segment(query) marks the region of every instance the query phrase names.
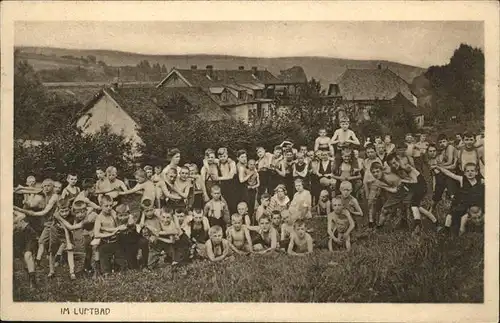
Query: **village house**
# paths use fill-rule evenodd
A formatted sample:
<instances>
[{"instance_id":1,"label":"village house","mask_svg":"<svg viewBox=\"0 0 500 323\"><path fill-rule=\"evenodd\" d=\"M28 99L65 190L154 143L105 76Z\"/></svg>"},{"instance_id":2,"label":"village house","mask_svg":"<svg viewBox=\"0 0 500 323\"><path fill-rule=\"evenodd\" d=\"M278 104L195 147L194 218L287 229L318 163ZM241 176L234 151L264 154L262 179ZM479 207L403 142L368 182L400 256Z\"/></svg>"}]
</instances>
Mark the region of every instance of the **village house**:
<instances>
[{"instance_id":1,"label":"village house","mask_svg":"<svg viewBox=\"0 0 500 323\"><path fill-rule=\"evenodd\" d=\"M423 127L424 123L423 111L418 106L417 98L410 88L408 83L388 68L383 68L380 64L377 69L348 69L340 76L335 84L330 84L327 96L332 97L340 97L342 100L342 108L354 110L357 117L357 123L366 120L370 120L372 108L377 107L383 110L385 115L389 116L396 113L403 112L412 115L418 127Z\"/></svg>"},{"instance_id":2,"label":"village house","mask_svg":"<svg viewBox=\"0 0 500 323\"><path fill-rule=\"evenodd\" d=\"M302 67L297 67L284 71L277 77L266 70L259 70L256 66L247 71L242 65L236 70L217 70L211 65L207 65L205 70L199 69L194 65L189 69L181 69L173 68L167 76L156 87L160 89L190 87L198 87L202 89L213 98L215 102L234 118L251 124L260 119L269 115L274 107L279 109L284 107L276 107L277 98L286 98L299 94L300 86L308 81Z\"/></svg>"},{"instance_id":3,"label":"village house","mask_svg":"<svg viewBox=\"0 0 500 323\"><path fill-rule=\"evenodd\" d=\"M77 114L76 125L86 133L96 133L105 125L109 125L113 133L120 134L131 140L135 150L137 151L137 146L144 143L137 132L141 126L148 124L154 119L161 119L174 118L176 114L181 113L177 109L180 102L189 106L191 113L207 120L222 120L230 117L212 98L199 88L190 88L159 90L153 87L119 87L117 83L110 87L106 87L94 92L93 96Z\"/></svg>"}]
</instances>

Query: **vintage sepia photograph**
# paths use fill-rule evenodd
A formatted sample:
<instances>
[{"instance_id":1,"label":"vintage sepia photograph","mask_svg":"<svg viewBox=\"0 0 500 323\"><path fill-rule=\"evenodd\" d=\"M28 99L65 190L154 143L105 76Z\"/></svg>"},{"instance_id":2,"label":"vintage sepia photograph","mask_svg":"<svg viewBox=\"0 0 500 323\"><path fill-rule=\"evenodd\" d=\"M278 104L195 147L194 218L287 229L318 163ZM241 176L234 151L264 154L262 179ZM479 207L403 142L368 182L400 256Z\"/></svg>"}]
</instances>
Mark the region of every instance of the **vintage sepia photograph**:
<instances>
[{"instance_id":1,"label":"vintage sepia photograph","mask_svg":"<svg viewBox=\"0 0 500 323\"><path fill-rule=\"evenodd\" d=\"M60 307L60 315L108 316L106 303L194 303L230 303L341 303L485 304L485 249L499 240L486 240L488 208L485 187L496 180L485 176L495 165L487 162L488 149L498 149L498 134L488 138L485 128L487 66L485 20L316 20L182 21L124 20L22 20L12 22L12 87L12 185L1 192L12 197L12 210L1 215L13 224L9 258L12 291L4 294L15 304L50 303L98 303L106 307Z\"/></svg>"}]
</instances>

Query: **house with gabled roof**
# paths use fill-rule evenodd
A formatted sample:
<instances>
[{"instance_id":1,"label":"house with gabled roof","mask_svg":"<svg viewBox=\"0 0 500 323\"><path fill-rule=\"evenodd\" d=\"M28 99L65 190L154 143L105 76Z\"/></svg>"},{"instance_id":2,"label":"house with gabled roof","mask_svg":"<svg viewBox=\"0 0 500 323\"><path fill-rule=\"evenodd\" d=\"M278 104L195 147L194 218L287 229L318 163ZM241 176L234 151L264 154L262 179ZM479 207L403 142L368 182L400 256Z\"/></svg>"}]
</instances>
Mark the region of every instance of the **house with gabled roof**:
<instances>
[{"instance_id":1,"label":"house with gabled roof","mask_svg":"<svg viewBox=\"0 0 500 323\"><path fill-rule=\"evenodd\" d=\"M289 88L293 88L292 93L297 93L298 84L308 82L303 69L299 67L294 67L292 71L276 77L270 72L266 70L259 70L256 66L249 70L241 66L236 70L217 70L211 65L207 65L205 70L199 69L194 65L189 69L181 69L173 68L170 72L162 81L158 83L157 88L162 89L166 88L193 87L198 87L204 90L208 94L232 117L248 123L252 123L258 119L267 116L275 103L276 95L282 95Z\"/></svg>"},{"instance_id":2,"label":"house with gabled roof","mask_svg":"<svg viewBox=\"0 0 500 323\"><path fill-rule=\"evenodd\" d=\"M152 120L175 118L177 112L175 103L177 99L182 98L191 108L189 112L207 120L221 120L231 118L212 98L199 88L175 88L158 90L154 87L120 87L116 84L112 86L99 89L77 114L75 124L86 133L94 133L99 131L103 125L109 124L113 133L121 134L130 139L135 146L144 144L137 131L144 125L151 124Z\"/></svg>"},{"instance_id":3,"label":"house with gabled roof","mask_svg":"<svg viewBox=\"0 0 500 323\"><path fill-rule=\"evenodd\" d=\"M418 106L417 98L411 89L409 84L395 73L387 68L383 68L379 65L378 69L348 69L340 76L335 84L330 84L327 95L333 97L341 97L343 105L353 107L358 117L358 121L370 119L370 111L376 106L384 110L386 115L389 115L403 111L410 114L414 117L417 126L422 127L424 123L423 111Z\"/></svg>"}]
</instances>

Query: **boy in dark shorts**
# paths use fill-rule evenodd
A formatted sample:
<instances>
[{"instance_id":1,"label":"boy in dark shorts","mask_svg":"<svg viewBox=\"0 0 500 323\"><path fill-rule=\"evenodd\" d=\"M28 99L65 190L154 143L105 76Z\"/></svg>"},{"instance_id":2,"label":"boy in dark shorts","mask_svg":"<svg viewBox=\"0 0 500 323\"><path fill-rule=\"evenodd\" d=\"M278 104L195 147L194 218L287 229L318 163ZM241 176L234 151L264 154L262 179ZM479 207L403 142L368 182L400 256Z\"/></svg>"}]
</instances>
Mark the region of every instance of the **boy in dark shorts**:
<instances>
[{"instance_id":1,"label":"boy in dark shorts","mask_svg":"<svg viewBox=\"0 0 500 323\"><path fill-rule=\"evenodd\" d=\"M35 264L34 259L34 253L36 253L37 245L36 233L25 220L25 215L21 212L14 210L13 228L14 228L13 240L14 252L14 256L17 257L22 258L27 269L30 289L36 288Z\"/></svg>"},{"instance_id":2,"label":"boy in dark shorts","mask_svg":"<svg viewBox=\"0 0 500 323\"><path fill-rule=\"evenodd\" d=\"M458 234L460 226L461 218L467 212L470 207L474 205L482 207L484 206L484 181L478 176L477 165L473 163L469 163L464 166L464 175L457 175L445 168L437 165L435 168L450 178L458 182L459 188L452 202L450 213L446 216L445 229L449 232L452 227L452 233L456 233Z\"/></svg>"}]
</instances>

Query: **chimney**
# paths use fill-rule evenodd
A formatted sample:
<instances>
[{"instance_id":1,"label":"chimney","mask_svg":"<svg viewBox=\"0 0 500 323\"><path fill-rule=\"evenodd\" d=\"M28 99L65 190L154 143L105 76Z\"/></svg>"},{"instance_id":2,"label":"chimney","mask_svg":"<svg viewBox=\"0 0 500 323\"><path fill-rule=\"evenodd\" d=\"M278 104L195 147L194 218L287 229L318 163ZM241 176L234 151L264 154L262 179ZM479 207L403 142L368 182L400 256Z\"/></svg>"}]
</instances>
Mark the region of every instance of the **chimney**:
<instances>
[{"instance_id":1,"label":"chimney","mask_svg":"<svg viewBox=\"0 0 500 323\"><path fill-rule=\"evenodd\" d=\"M191 70L197 70L197 65L191 65Z\"/></svg>"},{"instance_id":2,"label":"chimney","mask_svg":"<svg viewBox=\"0 0 500 323\"><path fill-rule=\"evenodd\" d=\"M244 70L245 69L244 66L240 66L239 65L238 70Z\"/></svg>"},{"instance_id":3,"label":"chimney","mask_svg":"<svg viewBox=\"0 0 500 323\"><path fill-rule=\"evenodd\" d=\"M207 65L206 68L206 74L209 78L213 79L213 65Z\"/></svg>"},{"instance_id":4,"label":"chimney","mask_svg":"<svg viewBox=\"0 0 500 323\"><path fill-rule=\"evenodd\" d=\"M379 63L377 66L378 70L381 70L382 68L382 64Z\"/></svg>"},{"instance_id":5,"label":"chimney","mask_svg":"<svg viewBox=\"0 0 500 323\"><path fill-rule=\"evenodd\" d=\"M258 67L254 66L252 68L252 74L255 75L257 74L257 68Z\"/></svg>"}]
</instances>

